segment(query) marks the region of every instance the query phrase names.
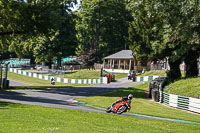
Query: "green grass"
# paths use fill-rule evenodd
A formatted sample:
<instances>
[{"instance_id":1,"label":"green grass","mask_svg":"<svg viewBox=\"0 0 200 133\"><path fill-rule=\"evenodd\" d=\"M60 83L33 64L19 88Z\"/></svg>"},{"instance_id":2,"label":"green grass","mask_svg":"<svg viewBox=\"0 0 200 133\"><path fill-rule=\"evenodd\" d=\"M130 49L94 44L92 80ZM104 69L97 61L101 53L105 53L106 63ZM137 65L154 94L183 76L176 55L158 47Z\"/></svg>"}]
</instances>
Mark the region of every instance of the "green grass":
<instances>
[{"instance_id":1,"label":"green grass","mask_svg":"<svg viewBox=\"0 0 200 133\"><path fill-rule=\"evenodd\" d=\"M144 84L140 85L126 89L121 90L107 94L106 95L90 97L77 99L79 101L84 102L89 105L98 106L96 107L106 108L112 103L121 98L119 97L126 96L131 93L132 95L133 93L134 97L132 101L132 108L130 112L132 113L141 114L147 115L154 116L169 118L184 120L200 122L200 116L195 114L190 113L165 106L155 102L151 101L147 99L145 94L145 90L148 86L149 83L147 82Z\"/></svg>"},{"instance_id":2,"label":"green grass","mask_svg":"<svg viewBox=\"0 0 200 133\"><path fill-rule=\"evenodd\" d=\"M166 75L166 71L162 70L158 70L154 71L156 70L150 70L152 71L148 71L143 74L137 76L153 76L156 75L154 76L161 75Z\"/></svg>"},{"instance_id":3,"label":"green grass","mask_svg":"<svg viewBox=\"0 0 200 133\"><path fill-rule=\"evenodd\" d=\"M128 74L126 73L113 73L115 76L115 80L119 80L117 79L128 77Z\"/></svg>"},{"instance_id":4,"label":"green grass","mask_svg":"<svg viewBox=\"0 0 200 133\"><path fill-rule=\"evenodd\" d=\"M50 81L38 79L39 78L35 78L27 76L26 76L19 74L11 72L9 72L8 75L8 80L12 80L25 83L30 84L30 85L10 86L9 90L10 89L42 89L53 88L57 87L56 88L62 87L77 86L81 86L77 84L69 84L56 82L56 85L51 85ZM81 85L83 85L82 83Z\"/></svg>"},{"instance_id":5,"label":"green grass","mask_svg":"<svg viewBox=\"0 0 200 133\"><path fill-rule=\"evenodd\" d=\"M200 126L193 124L184 124L165 121L150 120L144 119L140 119L133 117L129 117L117 115L106 114L86 112L75 110L60 109L56 108L52 108L37 106L16 104L0 102L0 132L5 133L65 133L111 133L109 132L116 133L126 132L137 133L194 133L198 133L200 130Z\"/></svg>"},{"instance_id":6,"label":"green grass","mask_svg":"<svg viewBox=\"0 0 200 133\"><path fill-rule=\"evenodd\" d=\"M183 79L170 84L164 88L164 91L168 93L173 94L184 96L192 97L196 98L200 98L200 77L196 78Z\"/></svg>"},{"instance_id":7,"label":"green grass","mask_svg":"<svg viewBox=\"0 0 200 133\"><path fill-rule=\"evenodd\" d=\"M98 70L75 70L77 71L73 71L71 74L70 72L64 75L66 76L63 77L67 78L76 79L99 79L100 77L100 71ZM122 78L127 77L127 74L125 73L114 73L115 77L116 80Z\"/></svg>"},{"instance_id":8,"label":"green grass","mask_svg":"<svg viewBox=\"0 0 200 133\"><path fill-rule=\"evenodd\" d=\"M64 76L65 78L78 79L98 79L100 76L100 71L98 70L76 70L71 73L64 74L66 75Z\"/></svg>"}]
</instances>

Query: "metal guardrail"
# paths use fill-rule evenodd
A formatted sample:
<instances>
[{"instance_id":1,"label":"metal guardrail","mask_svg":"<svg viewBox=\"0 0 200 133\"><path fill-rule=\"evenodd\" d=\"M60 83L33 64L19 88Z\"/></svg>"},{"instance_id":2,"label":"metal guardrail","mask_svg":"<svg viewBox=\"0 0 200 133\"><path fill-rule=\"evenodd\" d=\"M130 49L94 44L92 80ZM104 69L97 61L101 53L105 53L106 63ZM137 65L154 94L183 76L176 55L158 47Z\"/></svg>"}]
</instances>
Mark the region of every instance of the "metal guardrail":
<instances>
[{"instance_id":1,"label":"metal guardrail","mask_svg":"<svg viewBox=\"0 0 200 133\"><path fill-rule=\"evenodd\" d=\"M149 97L153 99L154 101L162 103L171 107L177 108L179 109L191 111L196 113L200 113L200 99L196 98L194 98L183 96L171 94L164 92L163 91L162 86L164 82L165 78L164 77L160 77L151 81L149 85Z\"/></svg>"},{"instance_id":2,"label":"metal guardrail","mask_svg":"<svg viewBox=\"0 0 200 133\"><path fill-rule=\"evenodd\" d=\"M198 113L200 113L200 99L188 97L182 96L171 94L169 94L165 92L160 91L160 103L162 103L166 105L180 109L186 110Z\"/></svg>"}]
</instances>

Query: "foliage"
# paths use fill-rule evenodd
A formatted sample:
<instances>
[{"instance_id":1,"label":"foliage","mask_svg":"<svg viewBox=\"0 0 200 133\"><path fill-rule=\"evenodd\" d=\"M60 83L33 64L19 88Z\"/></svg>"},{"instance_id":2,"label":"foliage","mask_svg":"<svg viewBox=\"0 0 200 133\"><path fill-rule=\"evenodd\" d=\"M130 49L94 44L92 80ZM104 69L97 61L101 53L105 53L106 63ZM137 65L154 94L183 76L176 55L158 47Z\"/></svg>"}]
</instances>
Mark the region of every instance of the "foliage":
<instances>
[{"instance_id":1,"label":"foliage","mask_svg":"<svg viewBox=\"0 0 200 133\"><path fill-rule=\"evenodd\" d=\"M51 1L47 0L38 1L34 0L27 0L29 1L21 0L0 0L0 17L3 21L0 22L0 38L1 48L8 49L15 52L20 57L27 55L31 56L31 55L36 57L37 62L52 60L54 56L55 57L59 58L71 55L73 52L76 46L75 30L74 28L75 24L73 19L75 17L72 12L71 7L74 6L70 3L75 2L76 4L76 0L55 0Z\"/></svg>"},{"instance_id":2,"label":"foliage","mask_svg":"<svg viewBox=\"0 0 200 133\"><path fill-rule=\"evenodd\" d=\"M77 34L77 38L79 42L79 47L85 48L88 49L91 41L95 41L96 55L98 55L98 60L108 55L119 51L120 50L124 49L124 46L126 42L125 39L128 35L128 23L127 23L131 18L130 14L126 9L126 1L124 0L83 0L81 5L80 7L80 11L76 13L78 16L76 28L78 33ZM77 55L80 56L80 54L78 54L80 49L77 49Z\"/></svg>"},{"instance_id":3,"label":"foliage","mask_svg":"<svg viewBox=\"0 0 200 133\"><path fill-rule=\"evenodd\" d=\"M164 1L156 0L151 0L143 1L135 0L131 1L128 7L132 12L132 16L134 17L134 21L130 24L129 31L129 37L130 49L137 52L136 58L142 62L146 62L148 61L162 59L168 56L169 60L170 70L168 73L168 76L172 82L173 81L181 77L179 66L180 63L185 60L187 67L187 73L191 73L186 75L187 77L196 76L198 75L197 67L196 62L197 56L198 58L200 54L199 31L197 30L199 27L199 19L198 15L200 11L200 5L198 0L194 0L190 1L184 0L185 1L177 0ZM192 55L189 53L195 53L195 57L194 55L193 58L189 59ZM190 60L189 62L186 60Z\"/></svg>"},{"instance_id":4,"label":"foliage","mask_svg":"<svg viewBox=\"0 0 200 133\"><path fill-rule=\"evenodd\" d=\"M90 46L87 50L87 48L83 48L79 51L80 53L80 59L82 62L84 66L89 66L89 68L93 67L95 62L96 62L97 57L96 53L95 42L96 41L92 40L91 39Z\"/></svg>"},{"instance_id":5,"label":"foliage","mask_svg":"<svg viewBox=\"0 0 200 133\"><path fill-rule=\"evenodd\" d=\"M129 41L130 49L138 54L136 54L136 59L143 63L143 64L160 57L157 57L157 50L158 46L162 40L162 34L160 34L164 31L160 28L162 25L162 19L163 15L154 9L155 3L153 0L139 1L141 0L135 0L131 2L130 2L128 6L128 8L131 12L134 19L130 24L129 27Z\"/></svg>"}]
</instances>

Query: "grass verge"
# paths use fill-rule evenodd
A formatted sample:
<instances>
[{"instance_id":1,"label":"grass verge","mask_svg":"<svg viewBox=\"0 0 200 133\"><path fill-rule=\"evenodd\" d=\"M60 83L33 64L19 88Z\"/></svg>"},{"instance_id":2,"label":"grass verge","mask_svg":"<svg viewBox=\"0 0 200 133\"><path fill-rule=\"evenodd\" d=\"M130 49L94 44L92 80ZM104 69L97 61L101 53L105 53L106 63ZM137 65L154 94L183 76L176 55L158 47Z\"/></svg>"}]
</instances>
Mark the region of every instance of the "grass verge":
<instances>
[{"instance_id":1,"label":"grass verge","mask_svg":"<svg viewBox=\"0 0 200 133\"><path fill-rule=\"evenodd\" d=\"M9 89L42 89L53 88L57 87L56 88L77 86L81 86L78 84L69 84L56 82L56 85L51 85L50 81L44 80L43 80L36 78L30 77L15 73L11 72L9 72L8 75L8 80L12 80L25 83L26 83L31 85L17 85L13 86L15 85L9 87ZM80 85L83 86L83 84Z\"/></svg>"},{"instance_id":2,"label":"grass verge","mask_svg":"<svg viewBox=\"0 0 200 133\"><path fill-rule=\"evenodd\" d=\"M164 91L168 93L173 94L184 96L192 97L196 98L200 98L200 77L196 78L192 78L179 80L175 82L170 84L164 88Z\"/></svg>"},{"instance_id":3,"label":"grass verge","mask_svg":"<svg viewBox=\"0 0 200 133\"><path fill-rule=\"evenodd\" d=\"M65 78L78 79L98 79L100 76L100 71L98 70L75 70L77 71L72 71L74 72L70 73L65 74ZM116 76L115 77L116 80L122 78L127 77L127 74L125 73L112 73Z\"/></svg>"},{"instance_id":4,"label":"grass verge","mask_svg":"<svg viewBox=\"0 0 200 133\"><path fill-rule=\"evenodd\" d=\"M143 74L137 76L153 76L156 75L154 76L161 75L166 75L166 71L162 70L150 70L152 71L148 71Z\"/></svg>"},{"instance_id":5,"label":"grass verge","mask_svg":"<svg viewBox=\"0 0 200 133\"><path fill-rule=\"evenodd\" d=\"M76 99L79 101L84 102L89 105L95 106L103 108L107 108L110 104L121 98L119 97L126 96L131 93L132 95L133 93L134 97L132 101L132 108L130 112L131 113L142 114L146 115L162 117L169 118L184 120L199 122L200 122L200 115L190 113L165 106L155 102L151 101L146 98L145 90L148 86L149 83L147 82L144 84L140 85L126 89L121 90L107 94L100 96L91 97Z\"/></svg>"},{"instance_id":6,"label":"grass verge","mask_svg":"<svg viewBox=\"0 0 200 133\"><path fill-rule=\"evenodd\" d=\"M108 133L113 132L118 133L122 132L141 133L169 133L173 132L180 133L198 133L200 129L200 125L190 124L183 124L165 121L150 120L144 119L140 119L133 117L129 117L117 115L106 114L86 112L75 110L71 110L54 108L50 108L38 106L26 105L8 103L0 102L0 132L5 133L44 133L48 132L59 133L102 133Z\"/></svg>"}]
</instances>

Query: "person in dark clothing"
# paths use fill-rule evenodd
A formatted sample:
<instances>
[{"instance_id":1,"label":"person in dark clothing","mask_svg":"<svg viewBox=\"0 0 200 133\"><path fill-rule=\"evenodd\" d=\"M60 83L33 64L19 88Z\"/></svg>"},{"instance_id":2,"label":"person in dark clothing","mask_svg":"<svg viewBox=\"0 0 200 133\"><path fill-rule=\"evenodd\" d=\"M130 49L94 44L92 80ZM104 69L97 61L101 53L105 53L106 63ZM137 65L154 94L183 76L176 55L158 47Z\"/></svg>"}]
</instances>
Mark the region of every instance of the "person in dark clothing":
<instances>
[{"instance_id":1,"label":"person in dark clothing","mask_svg":"<svg viewBox=\"0 0 200 133\"><path fill-rule=\"evenodd\" d=\"M129 94L128 97L122 97L121 100L119 100L113 103L112 105L113 107L116 106L117 103L128 100L128 104L130 105L129 111L131 107L131 101L133 97L133 95L131 94Z\"/></svg>"},{"instance_id":2,"label":"person in dark clothing","mask_svg":"<svg viewBox=\"0 0 200 133\"><path fill-rule=\"evenodd\" d=\"M51 84L54 85L55 85L55 81L54 78L51 78Z\"/></svg>"},{"instance_id":3,"label":"person in dark clothing","mask_svg":"<svg viewBox=\"0 0 200 133\"><path fill-rule=\"evenodd\" d=\"M131 80L132 77L130 76L132 76L131 73L128 73L128 80Z\"/></svg>"},{"instance_id":4,"label":"person in dark clothing","mask_svg":"<svg viewBox=\"0 0 200 133\"><path fill-rule=\"evenodd\" d=\"M136 75L135 71L133 71L132 76L132 80L135 81L135 77Z\"/></svg>"}]
</instances>

